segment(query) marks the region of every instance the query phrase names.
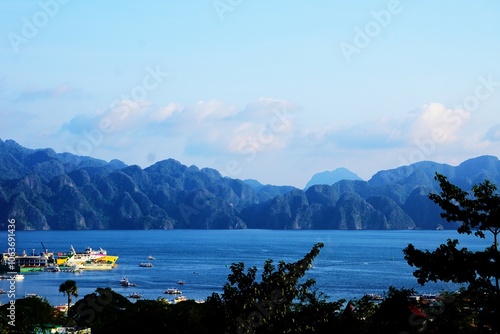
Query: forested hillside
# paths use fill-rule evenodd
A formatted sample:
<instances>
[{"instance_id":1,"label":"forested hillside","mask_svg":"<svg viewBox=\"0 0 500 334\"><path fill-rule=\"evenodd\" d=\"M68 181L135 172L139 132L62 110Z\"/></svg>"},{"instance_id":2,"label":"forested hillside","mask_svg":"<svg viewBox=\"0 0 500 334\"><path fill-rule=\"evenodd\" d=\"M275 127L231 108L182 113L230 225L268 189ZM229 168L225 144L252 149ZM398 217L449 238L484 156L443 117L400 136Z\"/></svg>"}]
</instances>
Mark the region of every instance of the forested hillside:
<instances>
[{"instance_id":1,"label":"forested hillside","mask_svg":"<svg viewBox=\"0 0 500 334\"><path fill-rule=\"evenodd\" d=\"M340 181L332 185L313 185L305 191L289 186L263 185L254 180L241 180L224 177L214 169L186 166L172 159L165 160L143 169L138 166L128 166L117 160L109 162L65 153L59 154L50 149L29 150L10 140L0 141L0 226L5 225L8 218L15 218L19 229L170 229L174 228L213 229L261 228L270 229L416 229L455 228L439 217L440 210L427 196L438 187L434 180L435 171L444 174L454 183L466 189L486 179L500 185L500 163L497 157L485 156L465 161L457 167L431 162L420 162L412 165L379 172L368 181Z\"/></svg>"}]
</instances>

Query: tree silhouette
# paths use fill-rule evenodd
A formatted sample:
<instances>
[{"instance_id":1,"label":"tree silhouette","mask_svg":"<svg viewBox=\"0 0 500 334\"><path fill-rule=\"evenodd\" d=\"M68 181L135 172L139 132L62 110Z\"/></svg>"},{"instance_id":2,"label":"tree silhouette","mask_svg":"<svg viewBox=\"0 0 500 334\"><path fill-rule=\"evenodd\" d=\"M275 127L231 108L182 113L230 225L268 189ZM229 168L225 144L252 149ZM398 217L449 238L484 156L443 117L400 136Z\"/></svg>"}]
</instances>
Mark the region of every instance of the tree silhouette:
<instances>
[{"instance_id":1,"label":"tree silhouette","mask_svg":"<svg viewBox=\"0 0 500 334\"><path fill-rule=\"evenodd\" d=\"M302 327L319 327L328 322L328 316L339 309L343 302L328 304L323 301L321 293L318 295L314 287L315 279L302 279L311 266L314 259L319 253L324 243L317 243L301 260L291 263L280 261L276 266L272 260L267 260L264 264L260 280L257 277L257 267L251 267L246 270L244 263L232 263L231 272L228 276L228 283L224 284L222 296L215 294L211 297L211 301L219 301L226 311L226 319L229 332L250 333L282 333L296 331ZM310 315L304 319L305 314ZM328 309L328 312L322 312Z\"/></svg>"},{"instance_id":2,"label":"tree silhouette","mask_svg":"<svg viewBox=\"0 0 500 334\"><path fill-rule=\"evenodd\" d=\"M473 234L480 238L485 238L485 232L492 233L494 243L483 251L472 252L466 248L457 249L458 240L447 240L446 244L442 244L434 252L417 250L411 243L403 251L409 265L418 268L413 274L421 285L431 281L435 282L440 281L468 284L467 293L481 312L487 311L491 315L497 313L499 301L500 258L498 250L498 235L500 231L500 198L496 191L497 187L488 180L473 186L470 193L449 182L446 176L436 173L435 180L439 182L441 193L431 193L428 197L443 209L441 216L449 222L457 222L461 223L456 232L462 234ZM490 325L495 326L489 321Z\"/></svg>"},{"instance_id":3,"label":"tree silhouette","mask_svg":"<svg viewBox=\"0 0 500 334\"><path fill-rule=\"evenodd\" d=\"M78 288L75 281L73 280L67 280L59 286L59 292L63 293L67 295L68 303L68 318L70 314L70 304L72 300L71 296L78 297Z\"/></svg>"}]
</instances>

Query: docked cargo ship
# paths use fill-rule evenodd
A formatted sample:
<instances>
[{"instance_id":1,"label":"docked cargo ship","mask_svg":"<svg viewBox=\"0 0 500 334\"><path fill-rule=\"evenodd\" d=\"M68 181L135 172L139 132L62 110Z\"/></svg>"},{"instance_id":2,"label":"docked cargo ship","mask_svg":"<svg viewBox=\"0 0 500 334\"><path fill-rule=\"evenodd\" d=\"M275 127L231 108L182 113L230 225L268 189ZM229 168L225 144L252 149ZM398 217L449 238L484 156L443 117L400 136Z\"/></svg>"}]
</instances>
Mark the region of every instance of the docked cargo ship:
<instances>
[{"instance_id":1,"label":"docked cargo ship","mask_svg":"<svg viewBox=\"0 0 500 334\"><path fill-rule=\"evenodd\" d=\"M13 257L15 261L12 261L12 256L7 253L3 253L0 262L0 271L7 271L11 268L15 268L12 271L22 272L42 270L46 267L55 263L55 259L53 253L43 252L39 255L35 255L33 250L33 255L27 255L24 250L23 254L17 254ZM5 266L4 270L1 269Z\"/></svg>"}]
</instances>

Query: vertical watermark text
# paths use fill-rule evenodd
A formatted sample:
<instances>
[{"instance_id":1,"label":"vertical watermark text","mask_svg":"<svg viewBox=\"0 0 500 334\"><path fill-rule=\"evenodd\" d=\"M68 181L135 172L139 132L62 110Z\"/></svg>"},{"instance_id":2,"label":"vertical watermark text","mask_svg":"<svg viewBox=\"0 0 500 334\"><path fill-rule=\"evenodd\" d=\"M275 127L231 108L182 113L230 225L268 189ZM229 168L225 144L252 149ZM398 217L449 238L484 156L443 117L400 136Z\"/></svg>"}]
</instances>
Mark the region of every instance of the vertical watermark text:
<instances>
[{"instance_id":1,"label":"vertical watermark text","mask_svg":"<svg viewBox=\"0 0 500 334\"><path fill-rule=\"evenodd\" d=\"M15 219L8 219L8 226L7 243L8 247L7 252L8 256L7 261L8 270L7 275L11 275L9 282L9 289L7 295L9 299L9 303L7 316L9 320L8 323L10 326L15 327L16 315L16 307L15 303L16 293L16 282L14 277L17 273L15 270L16 243L16 233L15 235L16 228L15 223L16 223Z\"/></svg>"}]
</instances>

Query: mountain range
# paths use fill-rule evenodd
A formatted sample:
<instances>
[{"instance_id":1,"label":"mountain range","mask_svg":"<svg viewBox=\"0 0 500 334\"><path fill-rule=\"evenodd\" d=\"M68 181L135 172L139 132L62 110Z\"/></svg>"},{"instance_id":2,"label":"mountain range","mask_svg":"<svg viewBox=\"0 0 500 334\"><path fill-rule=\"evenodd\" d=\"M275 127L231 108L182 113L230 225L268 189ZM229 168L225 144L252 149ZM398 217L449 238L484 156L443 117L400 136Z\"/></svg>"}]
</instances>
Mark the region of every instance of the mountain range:
<instances>
[{"instance_id":1,"label":"mountain range","mask_svg":"<svg viewBox=\"0 0 500 334\"><path fill-rule=\"evenodd\" d=\"M306 185L305 190L309 188L314 185L322 185L320 184L332 185L342 180L355 180L362 181L362 179L357 175L349 170L345 168L341 167L336 169L332 171L326 171L318 173L313 175L311 179Z\"/></svg>"},{"instance_id":2,"label":"mountain range","mask_svg":"<svg viewBox=\"0 0 500 334\"><path fill-rule=\"evenodd\" d=\"M368 181L343 179L332 184L315 184L304 190L289 186L264 185L255 180L241 180L224 177L215 169L186 166L173 159L158 162L144 169L135 165L129 166L118 160L106 161L64 153L57 153L51 149L26 149L12 140L0 141L0 228L6 228L8 219L15 219L17 230L132 229L238 229L249 228L272 229L420 229L457 228L454 224L447 223L439 216L440 208L427 198L429 193L439 191L433 175L437 172L446 175L450 181L464 189L470 190L471 186L487 179L496 184L500 184L500 162L496 156L482 156L468 160L456 166L427 161L389 170L379 171Z\"/></svg>"}]
</instances>

